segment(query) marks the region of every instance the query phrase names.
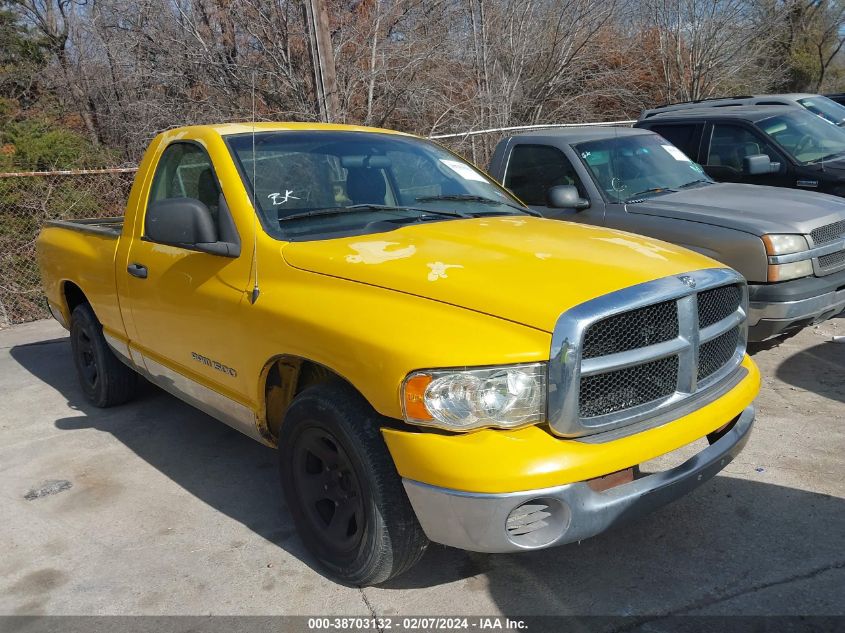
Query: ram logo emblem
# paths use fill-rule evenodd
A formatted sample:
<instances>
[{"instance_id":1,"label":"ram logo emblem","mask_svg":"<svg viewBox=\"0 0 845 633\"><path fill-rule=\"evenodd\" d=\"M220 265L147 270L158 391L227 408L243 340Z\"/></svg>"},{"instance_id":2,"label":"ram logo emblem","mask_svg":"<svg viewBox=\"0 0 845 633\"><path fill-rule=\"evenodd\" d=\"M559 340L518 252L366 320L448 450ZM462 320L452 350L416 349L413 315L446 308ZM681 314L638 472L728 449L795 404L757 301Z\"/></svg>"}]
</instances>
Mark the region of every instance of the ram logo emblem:
<instances>
[{"instance_id":1,"label":"ram logo emblem","mask_svg":"<svg viewBox=\"0 0 845 633\"><path fill-rule=\"evenodd\" d=\"M689 276L683 275L678 277L680 281L691 289L696 289L696 283L695 279Z\"/></svg>"}]
</instances>

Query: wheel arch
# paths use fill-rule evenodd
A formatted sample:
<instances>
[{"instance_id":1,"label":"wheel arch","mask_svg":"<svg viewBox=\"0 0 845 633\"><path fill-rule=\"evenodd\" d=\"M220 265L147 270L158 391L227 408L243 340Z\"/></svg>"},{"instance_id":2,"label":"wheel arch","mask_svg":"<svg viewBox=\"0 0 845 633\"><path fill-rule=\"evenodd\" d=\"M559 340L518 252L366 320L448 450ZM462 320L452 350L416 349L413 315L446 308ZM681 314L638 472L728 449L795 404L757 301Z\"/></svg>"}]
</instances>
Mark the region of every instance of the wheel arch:
<instances>
[{"instance_id":1,"label":"wheel arch","mask_svg":"<svg viewBox=\"0 0 845 633\"><path fill-rule=\"evenodd\" d=\"M75 308L79 305L87 303L90 305L90 302L81 288L75 282L68 280L64 280L61 284L61 295L64 301L64 307L67 311L68 323L70 320L70 316Z\"/></svg>"},{"instance_id":2,"label":"wheel arch","mask_svg":"<svg viewBox=\"0 0 845 633\"><path fill-rule=\"evenodd\" d=\"M259 376L260 398L258 423L261 434L276 444L279 430L287 410L294 398L306 388L313 385L334 380L340 381L348 385L366 399L358 388L347 378L328 366L304 357L288 354L278 354L269 359L265 364Z\"/></svg>"}]
</instances>

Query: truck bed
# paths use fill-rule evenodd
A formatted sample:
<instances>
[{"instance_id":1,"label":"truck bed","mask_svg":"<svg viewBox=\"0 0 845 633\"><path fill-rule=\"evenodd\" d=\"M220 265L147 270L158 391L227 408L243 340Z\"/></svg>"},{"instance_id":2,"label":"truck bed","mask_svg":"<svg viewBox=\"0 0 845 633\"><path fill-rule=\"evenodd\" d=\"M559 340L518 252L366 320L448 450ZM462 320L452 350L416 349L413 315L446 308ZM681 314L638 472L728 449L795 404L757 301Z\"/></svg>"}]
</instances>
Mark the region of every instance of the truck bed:
<instances>
[{"instance_id":1,"label":"truck bed","mask_svg":"<svg viewBox=\"0 0 845 633\"><path fill-rule=\"evenodd\" d=\"M115 269L117 253L124 221L123 217L67 220L52 220L45 222L36 242L37 252L43 287L53 314L65 327L69 326L71 314L68 310L67 292L69 287L75 286L82 292L95 309L97 317L106 330L118 334L123 334L123 326L117 299Z\"/></svg>"},{"instance_id":2,"label":"truck bed","mask_svg":"<svg viewBox=\"0 0 845 633\"><path fill-rule=\"evenodd\" d=\"M97 234L97 235L116 238L120 236L123 228L124 220L123 216L109 218L93 218L73 220L49 220L45 222L45 226L50 226L68 229L81 232Z\"/></svg>"}]
</instances>

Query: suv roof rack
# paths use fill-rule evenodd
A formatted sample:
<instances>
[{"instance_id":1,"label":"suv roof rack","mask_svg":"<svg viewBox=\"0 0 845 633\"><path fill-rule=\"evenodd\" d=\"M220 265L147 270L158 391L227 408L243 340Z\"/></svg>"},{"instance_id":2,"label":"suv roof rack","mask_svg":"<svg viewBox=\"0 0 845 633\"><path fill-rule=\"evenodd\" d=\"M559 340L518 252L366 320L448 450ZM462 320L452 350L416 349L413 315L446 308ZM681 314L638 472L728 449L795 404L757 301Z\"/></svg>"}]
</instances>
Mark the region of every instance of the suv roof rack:
<instances>
[{"instance_id":1,"label":"suv roof rack","mask_svg":"<svg viewBox=\"0 0 845 633\"><path fill-rule=\"evenodd\" d=\"M670 106L679 105L694 104L717 100L736 99L742 99L753 98L755 95L735 95L729 96L713 97L695 100L676 102L671 102L662 104L651 109L657 109Z\"/></svg>"}]
</instances>

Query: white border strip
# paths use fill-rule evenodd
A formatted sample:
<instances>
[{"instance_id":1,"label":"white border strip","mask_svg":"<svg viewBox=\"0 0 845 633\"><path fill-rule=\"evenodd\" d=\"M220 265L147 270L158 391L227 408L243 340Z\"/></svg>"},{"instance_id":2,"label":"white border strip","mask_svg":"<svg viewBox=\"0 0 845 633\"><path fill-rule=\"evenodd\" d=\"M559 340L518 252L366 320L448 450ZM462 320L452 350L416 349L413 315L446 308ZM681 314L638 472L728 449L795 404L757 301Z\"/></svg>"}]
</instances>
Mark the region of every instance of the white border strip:
<instances>
[{"instance_id":1,"label":"white border strip","mask_svg":"<svg viewBox=\"0 0 845 633\"><path fill-rule=\"evenodd\" d=\"M581 127L612 126L633 125L637 120L620 120L616 121L584 123L541 124L496 128L480 130L428 136L429 139L439 139L461 137L466 137L497 132L539 129L554 128Z\"/></svg>"}]
</instances>

